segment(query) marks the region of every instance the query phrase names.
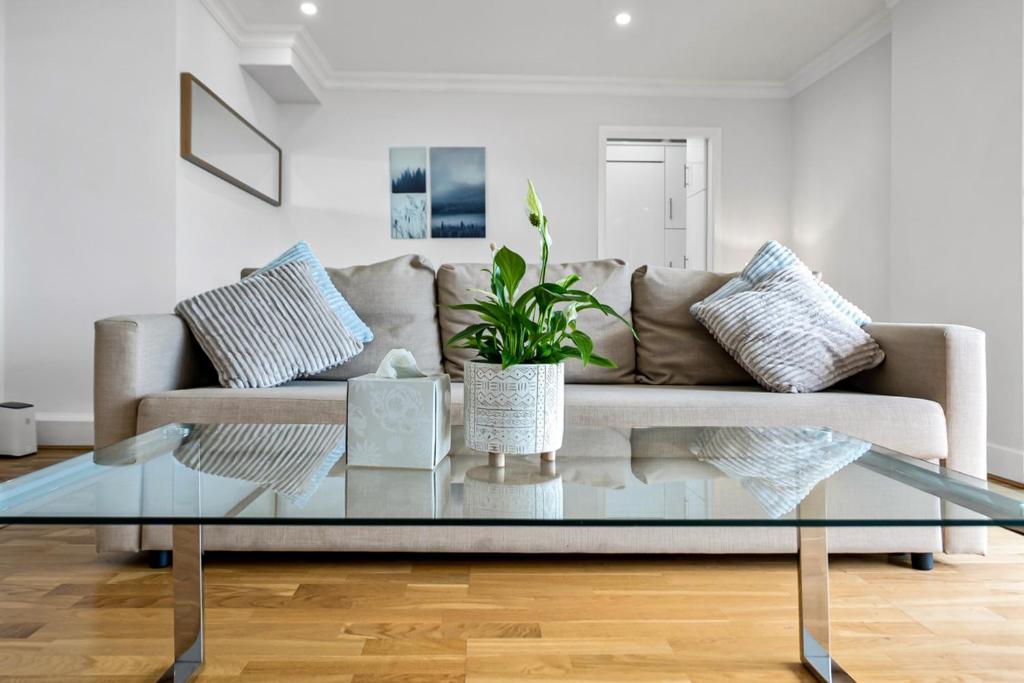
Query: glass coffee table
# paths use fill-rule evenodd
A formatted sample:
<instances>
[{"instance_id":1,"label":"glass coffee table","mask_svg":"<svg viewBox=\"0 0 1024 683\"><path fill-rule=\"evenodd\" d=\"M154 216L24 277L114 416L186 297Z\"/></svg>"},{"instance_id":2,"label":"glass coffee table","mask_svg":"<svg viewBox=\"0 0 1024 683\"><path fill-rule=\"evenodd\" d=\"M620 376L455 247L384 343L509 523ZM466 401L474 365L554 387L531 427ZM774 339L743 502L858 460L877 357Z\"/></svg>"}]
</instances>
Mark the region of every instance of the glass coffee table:
<instances>
[{"instance_id":1,"label":"glass coffee table","mask_svg":"<svg viewBox=\"0 0 1024 683\"><path fill-rule=\"evenodd\" d=\"M853 681L830 655L828 529L839 527L903 527L1002 526L1024 531L1024 493L974 478L827 429L704 427L610 430L594 427L569 427L557 462L510 456L503 468L490 464L486 455L466 451L457 427L452 452L434 471L356 468L346 465L344 425L170 425L0 484L0 524L173 525L174 663L160 680L179 682L192 679L204 663L203 525L382 526L513 526L791 528L797 538L801 659L806 668L822 681ZM867 474L885 485L886 494L862 505L829 505L829 497L849 499ZM598 459L598 477L567 476L577 464ZM621 486L607 486L607 471L627 471ZM613 452L612 441L624 439L633 449ZM257 504L267 494L281 504Z\"/></svg>"}]
</instances>

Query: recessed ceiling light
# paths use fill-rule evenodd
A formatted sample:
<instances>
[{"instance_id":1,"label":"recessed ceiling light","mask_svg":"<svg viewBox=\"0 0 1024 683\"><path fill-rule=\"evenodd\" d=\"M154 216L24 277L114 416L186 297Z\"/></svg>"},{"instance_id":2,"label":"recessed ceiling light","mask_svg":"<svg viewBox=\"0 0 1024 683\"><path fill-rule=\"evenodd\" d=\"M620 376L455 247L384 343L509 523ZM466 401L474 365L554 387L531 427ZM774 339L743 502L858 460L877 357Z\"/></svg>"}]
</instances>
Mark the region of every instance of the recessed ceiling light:
<instances>
[{"instance_id":1,"label":"recessed ceiling light","mask_svg":"<svg viewBox=\"0 0 1024 683\"><path fill-rule=\"evenodd\" d=\"M631 14L624 12L615 15L615 22L620 26L624 26L628 25L631 21Z\"/></svg>"},{"instance_id":2,"label":"recessed ceiling light","mask_svg":"<svg viewBox=\"0 0 1024 683\"><path fill-rule=\"evenodd\" d=\"M309 2L303 2L300 6L300 10L305 14L311 16L317 14L318 9L315 3Z\"/></svg>"}]
</instances>

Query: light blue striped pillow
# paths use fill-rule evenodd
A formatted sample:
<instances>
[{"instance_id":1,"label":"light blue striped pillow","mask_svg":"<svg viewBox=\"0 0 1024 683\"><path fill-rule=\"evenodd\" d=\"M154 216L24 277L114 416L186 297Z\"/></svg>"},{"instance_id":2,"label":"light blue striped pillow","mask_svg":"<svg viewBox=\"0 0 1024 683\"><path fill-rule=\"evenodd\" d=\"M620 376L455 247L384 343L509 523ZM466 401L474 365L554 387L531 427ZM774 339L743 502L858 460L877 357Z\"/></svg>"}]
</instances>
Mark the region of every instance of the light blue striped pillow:
<instances>
[{"instance_id":1,"label":"light blue striped pillow","mask_svg":"<svg viewBox=\"0 0 1024 683\"><path fill-rule=\"evenodd\" d=\"M690 309L691 315L700 322L705 323L701 313L702 307L737 293L749 291L769 276L791 266L798 266L810 272L806 265L789 249L776 241L772 240L765 243L756 253L736 278L734 278L703 300L696 303ZM827 298L837 310L859 326L863 326L871 322L871 318L854 304L843 297L825 282L818 280L818 284Z\"/></svg>"},{"instance_id":2,"label":"light blue striped pillow","mask_svg":"<svg viewBox=\"0 0 1024 683\"><path fill-rule=\"evenodd\" d=\"M305 241L300 241L269 263L250 274L249 277L256 275L285 264L297 261L304 261L309 264L310 273L315 284L323 293L330 307L337 315L348 331L357 339L365 343L373 340L373 334L369 327L361 320L344 297L333 284L328 274L309 246Z\"/></svg>"}]
</instances>

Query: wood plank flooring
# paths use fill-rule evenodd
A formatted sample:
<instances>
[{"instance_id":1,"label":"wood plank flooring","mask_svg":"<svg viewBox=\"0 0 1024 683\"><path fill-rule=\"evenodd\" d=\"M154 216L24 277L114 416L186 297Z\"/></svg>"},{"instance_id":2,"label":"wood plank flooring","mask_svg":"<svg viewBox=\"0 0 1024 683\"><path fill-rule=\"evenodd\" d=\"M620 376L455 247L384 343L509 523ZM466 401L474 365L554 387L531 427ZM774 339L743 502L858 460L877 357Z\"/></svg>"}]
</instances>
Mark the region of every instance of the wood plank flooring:
<instances>
[{"instance_id":1,"label":"wood plank flooring","mask_svg":"<svg viewBox=\"0 0 1024 683\"><path fill-rule=\"evenodd\" d=\"M359 683L369 681L811 681L798 662L795 565L791 557L560 557L214 554L207 555L207 664L201 683L302 681ZM832 564L834 654L859 681L1024 681L1024 536L993 529L990 557L937 556L935 571L924 573L878 556L837 557ZM127 555L95 555L93 530L87 528L11 526L0 530L0 681L152 681L170 663L171 585L169 570L150 570L139 558Z\"/></svg>"}]
</instances>

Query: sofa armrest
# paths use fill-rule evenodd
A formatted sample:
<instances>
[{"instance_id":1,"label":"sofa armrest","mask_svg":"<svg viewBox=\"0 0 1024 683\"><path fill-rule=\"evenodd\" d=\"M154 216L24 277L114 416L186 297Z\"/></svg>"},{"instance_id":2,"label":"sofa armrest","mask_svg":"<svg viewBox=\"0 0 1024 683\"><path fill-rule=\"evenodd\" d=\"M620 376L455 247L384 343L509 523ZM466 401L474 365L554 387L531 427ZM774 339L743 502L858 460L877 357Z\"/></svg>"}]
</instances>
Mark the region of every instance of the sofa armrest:
<instances>
[{"instance_id":1,"label":"sofa armrest","mask_svg":"<svg viewBox=\"0 0 1024 683\"><path fill-rule=\"evenodd\" d=\"M886 359L879 367L856 376L851 383L855 389L870 393L913 397L935 401L944 409L947 432L947 456L944 464L951 469L982 479L987 478L987 419L985 334L977 329L955 325L872 323L864 328L885 351ZM944 544L946 553L984 553L986 549L986 530L948 527L944 529ZM970 513L949 504L943 506L944 518L957 518Z\"/></svg>"},{"instance_id":2,"label":"sofa armrest","mask_svg":"<svg viewBox=\"0 0 1024 683\"><path fill-rule=\"evenodd\" d=\"M97 321L95 325L94 370L94 398L95 446L99 448L136 435L138 406L142 398L151 393L198 386L208 382L211 375L210 365L184 321L175 314L160 315L120 316Z\"/></svg>"},{"instance_id":3,"label":"sofa armrest","mask_svg":"<svg viewBox=\"0 0 1024 683\"><path fill-rule=\"evenodd\" d=\"M943 407L947 425L947 467L982 479L987 476L987 456L985 334L977 329L954 325L871 323L864 328L879 344L886 353L885 361L878 367L854 377L852 384L856 389L868 393L912 397L934 401Z\"/></svg>"}]
</instances>

